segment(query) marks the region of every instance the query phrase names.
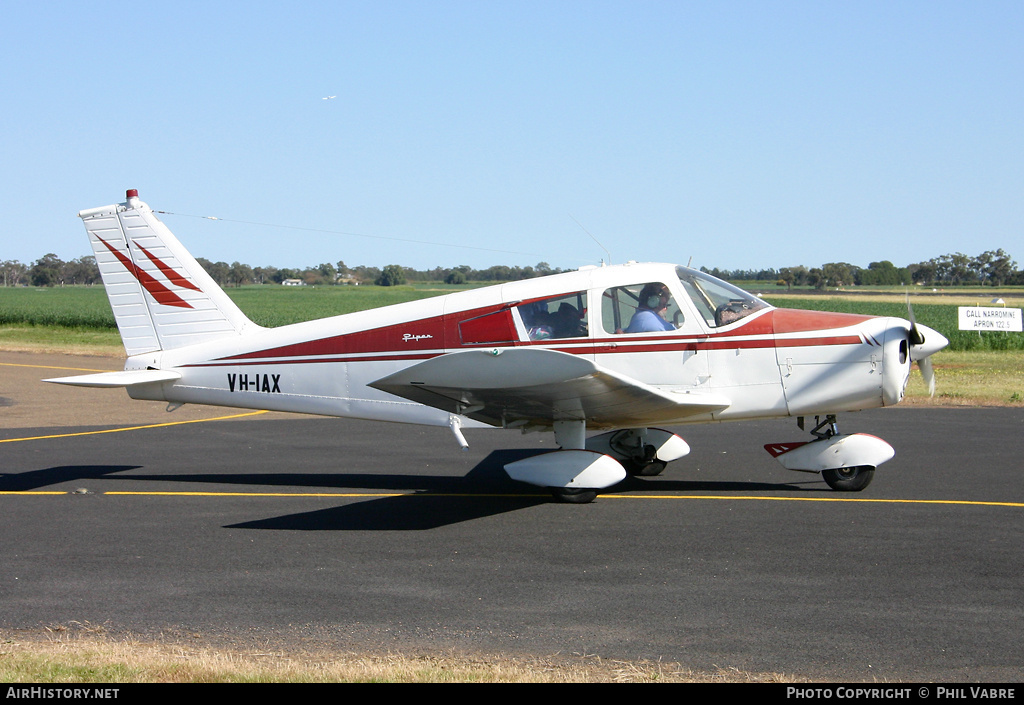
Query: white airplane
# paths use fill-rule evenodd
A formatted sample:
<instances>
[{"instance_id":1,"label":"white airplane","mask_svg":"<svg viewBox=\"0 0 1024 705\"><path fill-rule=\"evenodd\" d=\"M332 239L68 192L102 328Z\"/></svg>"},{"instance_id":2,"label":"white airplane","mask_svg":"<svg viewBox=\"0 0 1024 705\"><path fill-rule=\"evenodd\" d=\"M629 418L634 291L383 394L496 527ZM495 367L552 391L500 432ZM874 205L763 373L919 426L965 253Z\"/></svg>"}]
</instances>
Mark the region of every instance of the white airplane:
<instances>
[{"instance_id":1,"label":"white airplane","mask_svg":"<svg viewBox=\"0 0 1024 705\"><path fill-rule=\"evenodd\" d=\"M734 286L688 267L641 263L595 267L270 329L251 323L132 189L125 202L81 212L127 353L124 371L46 380L87 387L124 387L133 399L168 401L168 410L189 403L447 426L465 450L464 426L553 432L560 449L505 465L511 478L548 489L560 500L583 504L630 475L656 475L690 450L683 438L658 426L782 417L816 417L808 441L768 444L765 449L788 469L817 473L836 491L860 491L870 483L876 467L895 455L892 446L876 436L838 433L836 413L893 405L901 402L914 360L931 386L935 383L929 357L949 342L934 330L905 319L779 309Z\"/></svg>"}]
</instances>

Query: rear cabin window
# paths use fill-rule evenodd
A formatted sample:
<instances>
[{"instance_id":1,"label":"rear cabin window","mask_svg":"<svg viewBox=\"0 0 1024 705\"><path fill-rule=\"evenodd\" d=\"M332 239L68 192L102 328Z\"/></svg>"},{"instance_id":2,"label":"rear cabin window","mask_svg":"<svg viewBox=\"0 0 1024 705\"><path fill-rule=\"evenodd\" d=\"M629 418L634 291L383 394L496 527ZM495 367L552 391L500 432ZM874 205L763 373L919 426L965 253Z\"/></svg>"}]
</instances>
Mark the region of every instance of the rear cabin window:
<instances>
[{"instance_id":1,"label":"rear cabin window","mask_svg":"<svg viewBox=\"0 0 1024 705\"><path fill-rule=\"evenodd\" d=\"M587 321L587 292L576 292L576 293L520 304L517 310L525 328L529 340L536 341L556 339L584 337L588 336Z\"/></svg>"}]
</instances>

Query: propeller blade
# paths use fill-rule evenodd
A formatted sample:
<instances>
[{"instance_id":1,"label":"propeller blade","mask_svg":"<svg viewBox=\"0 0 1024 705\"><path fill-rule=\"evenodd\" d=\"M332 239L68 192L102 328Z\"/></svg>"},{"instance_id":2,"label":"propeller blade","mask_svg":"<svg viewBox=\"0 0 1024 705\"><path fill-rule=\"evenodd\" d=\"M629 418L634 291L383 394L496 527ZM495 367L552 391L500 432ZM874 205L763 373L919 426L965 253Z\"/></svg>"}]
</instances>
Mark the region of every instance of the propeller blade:
<instances>
[{"instance_id":1,"label":"propeller blade","mask_svg":"<svg viewBox=\"0 0 1024 705\"><path fill-rule=\"evenodd\" d=\"M935 391L935 380L934 369L930 357L926 357L916 362L917 363L922 374L923 379L928 387L930 397L934 397Z\"/></svg>"},{"instance_id":2,"label":"propeller blade","mask_svg":"<svg viewBox=\"0 0 1024 705\"><path fill-rule=\"evenodd\" d=\"M909 294L907 294L906 301L907 301L908 313L910 324L910 330L908 340L911 346L920 345L925 342L925 338L918 327L909 298Z\"/></svg>"},{"instance_id":3,"label":"propeller blade","mask_svg":"<svg viewBox=\"0 0 1024 705\"><path fill-rule=\"evenodd\" d=\"M926 326L918 326L910 301L908 292L906 297L910 327L907 339L910 347L909 354L911 361L916 362L922 374L923 379L928 388L930 396L935 396L935 377L934 368L930 356L947 346L949 341L940 333Z\"/></svg>"}]
</instances>

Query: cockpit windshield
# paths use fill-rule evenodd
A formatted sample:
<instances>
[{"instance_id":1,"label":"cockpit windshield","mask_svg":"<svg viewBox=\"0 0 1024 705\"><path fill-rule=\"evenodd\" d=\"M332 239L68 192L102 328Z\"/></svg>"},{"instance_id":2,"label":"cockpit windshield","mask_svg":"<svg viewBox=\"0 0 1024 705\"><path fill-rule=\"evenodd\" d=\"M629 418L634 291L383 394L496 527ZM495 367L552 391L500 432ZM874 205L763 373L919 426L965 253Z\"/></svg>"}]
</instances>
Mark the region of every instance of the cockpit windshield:
<instances>
[{"instance_id":1,"label":"cockpit windshield","mask_svg":"<svg viewBox=\"0 0 1024 705\"><path fill-rule=\"evenodd\" d=\"M767 303L733 285L696 270L680 266L676 270L679 279L694 305L710 327L725 326L748 316L756 311L771 307Z\"/></svg>"}]
</instances>

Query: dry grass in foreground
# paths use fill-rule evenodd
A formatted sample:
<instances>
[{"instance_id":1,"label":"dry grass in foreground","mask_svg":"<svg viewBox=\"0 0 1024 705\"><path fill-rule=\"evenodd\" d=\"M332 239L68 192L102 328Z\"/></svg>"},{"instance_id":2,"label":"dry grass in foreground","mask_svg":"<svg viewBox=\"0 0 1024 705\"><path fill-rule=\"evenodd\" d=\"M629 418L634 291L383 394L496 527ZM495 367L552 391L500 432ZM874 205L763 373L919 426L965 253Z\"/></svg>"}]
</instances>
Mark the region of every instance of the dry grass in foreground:
<instances>
[{"instance_id":1,"label":"dry grass in foreground","mask_svg":"<svg viewBox=\"0 0 1024 705\"><path fill-rule=\"evenodd\" d=\"M726 667L713 672L695 672L673 663L612 661L590 656L517 657L452 653L425 655L294 652L273 647L226 650L182 641L157 642L107 636L102 628L71 629L54 627L36 631L0 630L0 683L356 683L379 682L412 683L640 683L644 682L699 683L776 683L801 681L781 674L749 673Z\"/></svg>"}]
</instances>

